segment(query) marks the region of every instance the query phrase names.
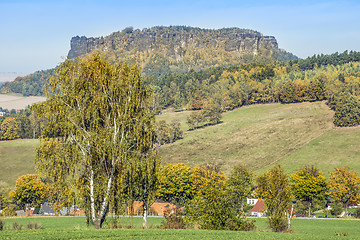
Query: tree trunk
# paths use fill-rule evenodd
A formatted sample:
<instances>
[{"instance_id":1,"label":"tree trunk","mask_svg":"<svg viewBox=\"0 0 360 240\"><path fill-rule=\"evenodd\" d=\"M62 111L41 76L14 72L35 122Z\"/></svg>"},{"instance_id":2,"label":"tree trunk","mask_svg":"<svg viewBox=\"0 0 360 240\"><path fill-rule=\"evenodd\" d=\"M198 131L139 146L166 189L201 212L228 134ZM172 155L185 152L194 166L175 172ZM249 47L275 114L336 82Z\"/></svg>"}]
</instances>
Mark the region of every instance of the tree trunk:
<instances>
[{"instance_id":1,"label":"tree trunk","mask_svg":"<svg viewBox=\"0 0 360 240\"><path fill-rule=\"evenodd\" d=\"M348 204L346 202L345 207L345 218L347 218L347 212Z\"/></svg>"},{"instance_id":2,"label":"tree trunk","mask_svg":"<svg viewBox=\"0 0 360 240\"><path fill-rule=\"evenodd\" d=\"M102 225L100 219L98 218L94 221L93 222L95 229L101 229Z\"/></svg>"},{"instance_id":3,"label":"tree trunk","mask_svg":"<svg viewBox=\"0 0 360 240\"><path fill-rule=\"evenodd\" d=\"M146 229L147 227L147 218L148 204L147 199L148 201L147 196L147 191L145 186L143 193L144 194L143 197L143 228Z\"/></svg>"},{"instance_id":4,"label":"tree trunk","mask_svg":"<svg viewBox=\"0 0 360 240\"><path fill-rule=\"evenodd\" d=\"M96 229L96 222L95 209L95 205L94 188L94 173L92 167L90 167L90 213L91 217Z\"/></svg>"},{"instance_id":5,"label":"tree trunk","mask_svg":"<svg viewBox=\"0 0 360 240\"><path fill-rule=\"evenodd\" d=\"M292 204L291 207L290 214L288 216L288 220L287 218L288 222L288 231L290 231L291 223L292 213L293 215L294 204Z\"/></svg>"},{"instance_id":6,"label":"tree trunk","mask_svg":"<svg viewBox=\"0 0 360 240\"><path fill-rule=\"evenodd\" d=\"M310 218L311 216L311 202L309 202L308 215Z\"/></svg>"},{"instance_id":7,"label":"tree trunk","mask_svg":"<svg viewBox=\"0 0 360 240\"><path fill-rule=\"evenodd\" d=\"M102 225L105 220L107 212L108 202L112 181L114 170L114 168L111 169L111 172L109 177L105 194L104 198L101 204L100 212L99 212L97 218L96 216L95 209L94 190L94 183L93 181L94 177L94 173L91 167L90 170L90 188L91 214L92 220L96 229L101 229Z\"/></svg>"},{"instance_id":8,"label":"tree trunk","mask_svg":"<svg viewBox=\"0 0 360 240\"><path fill-rule=\"evenodd\" d=\"M25 203L25 211L27 216L31 215L30 214L30 210L28 202L26 205Z\"/></svg>"}]
</instances>

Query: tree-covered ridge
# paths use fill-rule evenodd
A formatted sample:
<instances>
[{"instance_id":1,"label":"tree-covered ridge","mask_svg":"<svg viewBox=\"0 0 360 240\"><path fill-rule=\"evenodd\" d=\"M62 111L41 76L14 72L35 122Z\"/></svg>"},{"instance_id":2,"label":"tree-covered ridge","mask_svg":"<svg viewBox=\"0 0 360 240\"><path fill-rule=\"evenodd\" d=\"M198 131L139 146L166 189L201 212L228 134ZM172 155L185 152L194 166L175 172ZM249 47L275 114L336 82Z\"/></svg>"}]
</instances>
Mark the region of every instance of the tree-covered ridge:
<instances>
[{"instance_id":1,"label":"tree-covered ridge","mask_svg":"<svg viewBox=\"0 0 360 240\"><path fill-rule=\"evenodd\" d=\"M17 77L14 81L10 82L6 82L1 86L0 91L2 93L20 93L24 95L25 96L43 96L44 86L48 81L51 75L55 74L55 69L50 69L48 70L44 70L38 71L32 74L27 75L23 77Z\"/></svg>"},{"instance_id":2,"label":"tree-covered ridge","mask_svg":"<svg viewBox=\"0 0 360 240\"><path fill-rule=\"evenodd\" d=\"M348 52L347 50L342 53L338 53L338 52L332 54L326 55L322 54L318 55L314 55L305 59L299 59L293 60L288 63L291 65L298 65L299 68L303 70L310 70L315 68L319 66L332 65L339 65L351 62L356 62L360 61L360 52L352 51Z\"/></svg>"}]
</instances>

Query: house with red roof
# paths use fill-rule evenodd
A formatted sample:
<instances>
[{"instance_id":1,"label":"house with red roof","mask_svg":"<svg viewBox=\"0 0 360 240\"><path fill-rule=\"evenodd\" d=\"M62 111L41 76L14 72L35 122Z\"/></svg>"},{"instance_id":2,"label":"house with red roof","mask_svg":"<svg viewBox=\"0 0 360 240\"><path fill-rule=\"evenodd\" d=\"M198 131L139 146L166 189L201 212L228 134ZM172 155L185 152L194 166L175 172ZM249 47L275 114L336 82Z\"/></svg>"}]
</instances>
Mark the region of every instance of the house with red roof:
<instances>
[{"instance_id":1,"label":"house with red roof","mask_svg":"<svg viewBox=\"0 0 360 240\"><path fill-rule=\"evenodd\" d=\"M251 210L251 216L256 217L262 217L264 216L266 211L266 207L264 201L260 199L259 199Z\"/></svg>"}]
</instances>

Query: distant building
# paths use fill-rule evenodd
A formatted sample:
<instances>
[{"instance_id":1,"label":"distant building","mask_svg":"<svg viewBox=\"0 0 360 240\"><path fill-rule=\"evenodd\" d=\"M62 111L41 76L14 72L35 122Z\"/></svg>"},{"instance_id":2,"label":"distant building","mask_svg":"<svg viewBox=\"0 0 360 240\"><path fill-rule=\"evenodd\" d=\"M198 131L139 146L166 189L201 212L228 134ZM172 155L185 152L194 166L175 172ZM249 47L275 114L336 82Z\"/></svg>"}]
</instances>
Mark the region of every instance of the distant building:
<instances>
[{"instance_id":1,"label":"distant building","mask_svg":"<svg viewBox=\"0 0 360 240\"><path fill-rule=\"evenodd\" d=\"M258 217L263 217L265 214L266 208L265 204L263 200L259 199L251 210L251 216Z\"/></svg>"},{"instance_id":2,"label":"distant building","mask_svg":"<svg viewBox=\"0 0 360 240\"><path fill-rule=\"evenodd\" d=\"M78 205L71 205L70 208L64 207L61 211L60 209L60 214L63 215L81 216L85 216L85 211L80 209Z\"/></svg>"},{"instance_id":3,"label":"distant building","mask_svg":"<svg viewBox=\"0 0 360 240\"><path fill-rule=\"evenodd\" d=\"M176 205L171 203L162 201L161 200L157 200L150 206L149 211L149 215L162 216L167 212L172 212L176 210ZM143 206L143 202L139 201L134 201L133 206L134 214L136 215L140 215L142 214Z\"/></svg>"},{"instance_id":4,"label":"distant building","mask_svg":"<svg viewBox=\"0 0 360 240\"><path fill-rule=\"evenodd\" d=\"M258 199L256 198L247 198L247 204L250 205L255 205L257 203Z\"/></svg>"}]
</instances>

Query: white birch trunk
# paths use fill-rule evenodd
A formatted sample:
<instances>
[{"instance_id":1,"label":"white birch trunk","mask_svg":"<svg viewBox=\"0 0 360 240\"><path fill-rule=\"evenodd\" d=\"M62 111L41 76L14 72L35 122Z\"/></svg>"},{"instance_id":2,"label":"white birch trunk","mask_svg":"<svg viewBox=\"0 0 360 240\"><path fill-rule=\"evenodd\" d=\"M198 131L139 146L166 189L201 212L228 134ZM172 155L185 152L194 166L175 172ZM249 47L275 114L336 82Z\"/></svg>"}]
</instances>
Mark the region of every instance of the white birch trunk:
<instances>
[{"instance_id":1,"label":"white birch trunk","mask_svg":"<svg viewBox=\"0 0 360 240\"><path fill-rule=\"evenodd\" d=\"M94 191L94 173L92 167L90 169L90 205L91 217L94 224L96 220L95 210L95 206Z\"/></svg>"},{"instance_id":2,"label":"white birch trunk","mask_svg":"<svg viewBox=\"0 0 360 240\"><path fill-rule=\"evenodd\" d=\"M148 206L147 199L148 201L147 196L147 191L145 186L144 190L143 201L143 228L146 229L147 227L147 216Z\"/></svg>"}]
</instances>

